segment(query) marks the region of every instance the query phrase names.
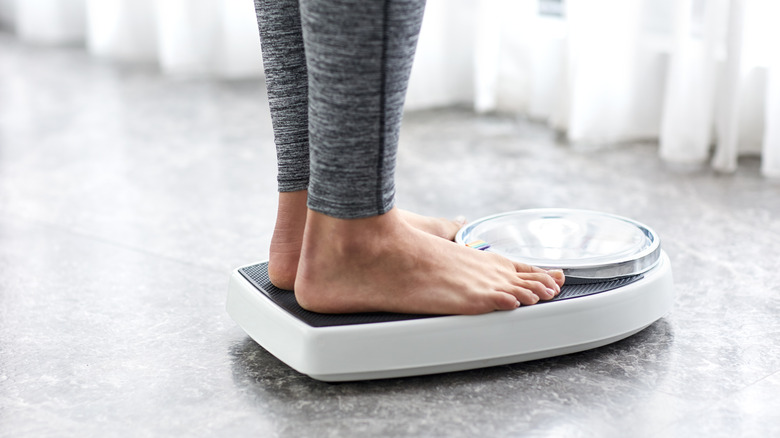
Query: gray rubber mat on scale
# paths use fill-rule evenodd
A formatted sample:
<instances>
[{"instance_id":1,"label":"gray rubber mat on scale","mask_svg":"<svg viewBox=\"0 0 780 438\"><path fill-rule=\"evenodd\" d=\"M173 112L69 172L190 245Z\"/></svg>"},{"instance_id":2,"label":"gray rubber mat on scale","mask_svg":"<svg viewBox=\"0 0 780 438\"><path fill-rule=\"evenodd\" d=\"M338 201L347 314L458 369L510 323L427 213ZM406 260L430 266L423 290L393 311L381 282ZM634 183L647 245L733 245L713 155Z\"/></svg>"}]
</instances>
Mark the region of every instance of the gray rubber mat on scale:
<instances>
[{"instance_id":1,"label":"gray rubber mat on scale","mask_svg":"<svg viewBox=\"0 0 780 438\"><path fill-rule=\"evenodd\" d=\"M263 295L295 317L313 327L323 327L388 322L437 317L442 315L417 315L382 312L337 314L325 314L313 312L304 309L297 303L293 291L285 290L275 287L270 281L267 270L267 262L238 269L240 273ZM567 279L566 283L557 297L549 301L541 301L537 304L553 302L595 294L615 289L632 283L642 279L642 274L605 281L594 282L590 280Z\"/></svg>"}]
</instances>

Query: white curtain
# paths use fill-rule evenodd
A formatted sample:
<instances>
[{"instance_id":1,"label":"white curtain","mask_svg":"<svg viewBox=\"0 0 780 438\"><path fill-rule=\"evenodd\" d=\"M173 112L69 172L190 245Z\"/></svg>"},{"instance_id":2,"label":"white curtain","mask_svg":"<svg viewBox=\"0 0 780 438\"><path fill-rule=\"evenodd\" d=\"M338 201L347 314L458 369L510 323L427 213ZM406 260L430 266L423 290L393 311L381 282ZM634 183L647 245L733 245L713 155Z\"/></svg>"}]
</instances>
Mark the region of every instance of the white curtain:
<instances>
[{"instance_id":1,"label":"white curtain","mask_svg":"<svg viewBox=\"0 0 780 438\"><path fill-rule=\"evenodd\" d=\"M178 75L211 75L223 77L258 77L262 71L259 39L252 0L0 0L0 18L8 28L12 28L21 40L34 44L62 44L85 43L88 50L94 55L126 62L157 62L164 73Z\"/></svg>"},{"instance_id":2,"label":"white curtain","mask_svg":"<svg viewBox=\"0 0 780 438\"><path fill-rule=\"evenodd\" d=\"M84 0L17 0L12 4L7 2L9 8L13 10L14 26L15 30L20 37L29 42L42 44L63 43L70 43L77 42L83 39L85 30Z\"/></svg>"},{"instance_id":3,"label":"white curtain","mask_svg":"<svg viewBox=\"0 0 780 438\"><path fill-rule=\"evenodd\" d=\"M0 21L6 29L14 29L21 40L34 44L70 44L83 42L92 55L124 62L157 63L165 74L190 76L201 75L224 77L258 77L262 75L262 63L253 0L0 0ZM473 16L479 0L429 0L415 66L407 100L408 108L424 108L457 104L467 104L473 101L475 22Z\"/></svg>"},{"instance_id":4,"label":"white curtain","mask_svg":"<svg viewBox=\"0 0 780 438\"><path fill-rule=\"evenodd\" d=\"M671 162L690 163L710 162L715 169L728 172L736 170L737 158L743 154L760 154L764 176L780 177L780 53L773 44L780 39L780 27L775 22L780 12L780 2L765 0L567 0L563 2L531 0L480 0L477 26L480 30L476 50L475 108L481 111L513 111L539 119L564 132L572 143L603 144L644 139L659 139L661 157ZM540 6L561 3L560 14L540 14Z\"/></svg>"},{"instance_id":5,"label":"white curtain","mask_svg":"<svg viewBox=\"0 0 780 438\"><path fill-rule=\"evenodd\" d=\"M774 22L780 14L780 2L769 0L429 0L407 99L409 109L471 103L477 111L513 112L544 121L564 133L572 143L599 145L643 139L659 140L659 156L668 161L684 163L709 163L720 171L735 171L740 154L760 154L763 174L780 178L780 52L772 44L780 39L780 27ZM261 76L262 65L252 0L0 0L0 20L23 40L35 44L84 42L93 55L124 61L156 62L165 74L234 77Z\"/></svg>"},{"instance_id":6,"label":"white curtain","mask_svg":"<svg viewBox=\"0 0 780 438\"><path fill-rule=\"evenodd\" d=\"M407 95L406 109L417 109L460 104L470 104L474 98L474 53L476 38L476 29L473 16L477 9L478 0L428 0Z\"/></svg>"},{"instance_id":7,"label":"white curtain","mask_svg":"<svg viewBox=\"0 0 780 438\"><path fill-rule=\"evenodd\" d=\"M154 0L137 0L133 1L113 0L86 0L87 28L87 48L94 55L125 61L152 62L158 59L158 46L157 23L154 6Z\"/></svg>"},{"instance_id":8,"label":"white curtain","mask_svg":"<svg viewBox=\"0 0 780 438\"><path fill-rule=\"evenodd\" d=\"M12 28L15 20L15 0L0 0L0 24L7 27Z\"/></svg>"}]
</instances>

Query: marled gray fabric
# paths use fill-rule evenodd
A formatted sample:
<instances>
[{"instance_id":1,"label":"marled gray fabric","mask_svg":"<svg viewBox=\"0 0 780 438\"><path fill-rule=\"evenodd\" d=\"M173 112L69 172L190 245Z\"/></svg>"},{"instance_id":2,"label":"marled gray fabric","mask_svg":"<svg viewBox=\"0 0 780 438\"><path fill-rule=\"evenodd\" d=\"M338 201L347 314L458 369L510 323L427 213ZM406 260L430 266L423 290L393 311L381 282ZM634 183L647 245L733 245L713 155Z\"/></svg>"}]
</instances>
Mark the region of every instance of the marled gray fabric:
<instances>
[{"instance_id":1,"label":"marled gray fabric","mask_svg":"<svg viewBox=\"0 0 780 438\"><path fill-rule=\"evenodd\" d=\"M279 162L279 190L286 191L307 189L310 209L338 218L367 217L385 213L394 205L394 180L395 162L403 105L425 4L423 0L300 0L300 16L297 0L256 0L270 102ZM308 132L309 148L302 140Z\"/></svg>"},{"instance_id":2,"label":"marled gray fabric","mask_svg":"<svg viewBox=\"0 0 780 438\"><path fill-rule=\"evenodd\" d=\"M279 191L284 192L304 190L308 188L309 178L309 147L307 114L308 108L308 92L306 62L304 52L298 0L255 0L255 5L262 44L263 60L277 154L278 174L277 178Z\"/></svg>"}]
</instances>

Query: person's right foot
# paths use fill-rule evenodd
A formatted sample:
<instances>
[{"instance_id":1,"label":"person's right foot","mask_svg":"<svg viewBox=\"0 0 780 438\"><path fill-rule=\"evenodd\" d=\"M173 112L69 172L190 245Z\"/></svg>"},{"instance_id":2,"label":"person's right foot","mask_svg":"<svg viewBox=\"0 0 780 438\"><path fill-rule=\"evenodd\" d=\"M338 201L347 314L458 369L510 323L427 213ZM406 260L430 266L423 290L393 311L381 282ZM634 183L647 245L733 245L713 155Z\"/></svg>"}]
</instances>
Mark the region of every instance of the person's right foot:
<instances>
[{"instance_id":1,"label":"person's right foot","mask_svg":"<svg viewBox=\"0 0 780 438\"><path fill-rule=\"evenodd\" d=\"M500 310L508 310L553 298L559 292L564 280L562 272L550 272L506 259L496 254L471 249L419 230L404 220L398 210L394 209L384 215L363 219L344 220L309 211L295 282L296 298L301 306L315 312L338 313L379 311L432 314L477 314Z\"/></svg>"},{"instance_id":2,"label":"person's right foot","mask_svg":"<svg viewBox=\"0 0 780 438\"><path fill-rule=\"evenodd\" d=\"M277 287L288 290L292 290L294 286L302 244L307 213L307 190L291 192L283 192L279 194L276 222L270 247L268 271L271 282ZM464 223L460 221L429 217L398 209L401 218L414 227L427 233L449 240L453 240L457 232Z\"/></svg>"}]
</instances>

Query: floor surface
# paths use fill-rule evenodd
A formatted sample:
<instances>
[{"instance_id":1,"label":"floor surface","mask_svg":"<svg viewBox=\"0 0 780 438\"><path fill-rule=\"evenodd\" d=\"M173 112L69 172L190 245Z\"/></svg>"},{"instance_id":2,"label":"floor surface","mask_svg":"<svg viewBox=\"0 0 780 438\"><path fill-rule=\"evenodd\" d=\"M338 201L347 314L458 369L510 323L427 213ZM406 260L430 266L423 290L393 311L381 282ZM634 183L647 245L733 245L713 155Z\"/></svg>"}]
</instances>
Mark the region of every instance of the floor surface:
<instances>
[{"instance_id":1,"label":"floor surface","mask_svg":"<svg viewBox=\"0 0 780 438\"><path fill-rule=\"evenodd\" d=\"M760 177L758 160L742 160L737 174L723 175L707 169L680 169L659 162L656 145L648 142L599 148L565 145L546 127L509 117L479 116L461 108L408 113L402 133L397 178L399 206L426 214L475 217L532 206L585 208L626 215L650 225L660 234L675 271L677 298L673 312L634 337L599 349L546 360L443 375L343 384L320 383L293 371L249 339L223 311L230 269L266 258L275 212L275 157L264 89L260 81L225 82L161 77L154 68L130 67L92 58L79 48L48 49L22 46L7 35L0 35L0 437L78 436L383 437L420 436L690 437L779 436L780 428L780 183Z\"/></svg>"}]
</instances>

